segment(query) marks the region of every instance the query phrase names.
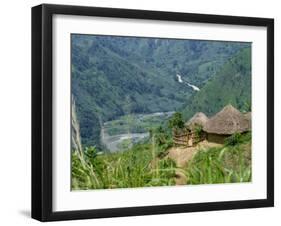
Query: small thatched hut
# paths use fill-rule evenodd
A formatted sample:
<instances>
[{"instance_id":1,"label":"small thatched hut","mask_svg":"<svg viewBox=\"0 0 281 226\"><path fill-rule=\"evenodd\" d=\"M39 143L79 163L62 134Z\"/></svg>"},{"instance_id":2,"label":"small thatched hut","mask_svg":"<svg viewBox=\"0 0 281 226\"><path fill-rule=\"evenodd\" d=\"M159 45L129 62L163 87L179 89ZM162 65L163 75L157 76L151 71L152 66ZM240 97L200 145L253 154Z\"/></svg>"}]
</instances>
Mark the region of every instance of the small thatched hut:
<instances>
[{"instance_id":1,"label":"small thatched hut","mask_svg":"<svg viewBox=\"0 0 281 226\"><path fill-rule=\"evenodd\" d=\"M203 128L209 119L204 113L200 112L197 112L190 120L185 123L185 126L192 128L197 125L201 125Z\"/></svg>"},{"instance_id":2,"label":"small thatched hut","mask_svg":"<svg viewBox=\"0 0 281 226\"><path fill-rule=\"evenodd\" d=\"M204 132L206 132L207 136L207 140L211 142L222 143L224 143L224 139L229 136L235 133L242 133L250 130L251 127L249 122L252 120L246 118L242 113L231 105L227 105L219 112L215 115L209 119L203 128Z\"/></svg>"},{"instance_id":3,"label":"small thatched hut","mask_svg":"<svg viewBox=\"0 0 281 226\"><path fill-rule=\"evenodd\" d=\"M185 123L185 127L186 128L182 129L181 133L173 133L173 138L174 144L178 145L189 146L189 147L193 146L197 143L204 139L205 139L205 137L203 131L202 131L200 135L196 134L196 126L198 125L202 127L202 129L208 120L208 117L203 113L202 112L198 112L187 122Z\"/></svg>"}]
</instances>

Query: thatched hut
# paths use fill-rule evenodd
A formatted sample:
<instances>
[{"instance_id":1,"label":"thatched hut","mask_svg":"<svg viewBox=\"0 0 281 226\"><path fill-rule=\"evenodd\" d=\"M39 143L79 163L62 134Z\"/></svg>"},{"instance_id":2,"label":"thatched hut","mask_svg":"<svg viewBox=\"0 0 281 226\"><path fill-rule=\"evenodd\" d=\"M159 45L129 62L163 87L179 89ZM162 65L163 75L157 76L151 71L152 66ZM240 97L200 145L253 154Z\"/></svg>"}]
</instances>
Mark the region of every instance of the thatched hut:
<instances>
[{"instance_id":1,"label":"thatched hut","mask_svg":"<svg viewBox=\"0 0 281 226\"><path fill-rule=\"evenodd\" d=\"M193 146L197 143L204 139L205 139L205 135L203 131L199 133L201 134L200 135L196 134L196 127L199 126L203 127L206 123L208 121L208 117L203 113L202 112L198 112L187 122L185 124L185 128L181 130L181 133L179 133L173 132L173 138L174 144L179 145L187 146L189 147Z\"/></svg>"},{"instance_id":2,"label":"thatched hut","mask_svg":"<svg viewBox=\"0 0 281 226\"><path fill-rule=\"evenodd\" d=\"M201 125L203 128L205 124L206 124L209 119L208 118L205 114L201 112L197 112L190 120L185 123L185 126L188 127L192 128L197 125Z\"/></svg>"},{"instance_id":3,"label":"thatched hut","mask_svg":"<svg viewBox=\"0 0 281 226\"><path fill-rule=\"evenodd\" d=\"M207 140L211 142L222 143L224 143L225 138L235 133L243 133L249 131L251 127L250 126L249 120L238 110L231 105L227 105L219 112L215 115L209 119L203 128L207 135Z\"/></svg>"}]
</instances>

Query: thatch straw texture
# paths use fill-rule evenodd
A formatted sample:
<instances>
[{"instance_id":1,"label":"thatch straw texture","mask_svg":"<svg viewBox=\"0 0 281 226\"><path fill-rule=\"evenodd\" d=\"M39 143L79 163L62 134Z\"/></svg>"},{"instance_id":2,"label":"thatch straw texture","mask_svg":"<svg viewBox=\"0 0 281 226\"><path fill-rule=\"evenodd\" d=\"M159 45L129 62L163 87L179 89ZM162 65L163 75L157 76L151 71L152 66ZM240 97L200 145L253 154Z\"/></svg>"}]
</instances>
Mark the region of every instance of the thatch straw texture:
<instances>
[{"instance_id":1,"label":"thatch straw texture","mask_svg":"<svg viewBox=\"0 0 281 226\"><path fill-rule=\"evenodd\" d=\"M197 112L185 125L189 127L193 127L194 126L197 124L198 125L200 125L204 127L208 120L209 120L207 116L203 113L201 112Z\"/></svg>"},{"instance_id":2,"label":"thatch straw texture","mask_svg":"<svg viewBox=\"0 0 281 226\"><path fill-rule=\"evenodd\" d=\"M250 124L248 119L239 111L231 105L227 105L219 112L215 115L209 119L203 128L204 131L208 133L218 134L229 135L236 133L240 133L245 132L250 130Z\"/></svg>"}]
</instances>

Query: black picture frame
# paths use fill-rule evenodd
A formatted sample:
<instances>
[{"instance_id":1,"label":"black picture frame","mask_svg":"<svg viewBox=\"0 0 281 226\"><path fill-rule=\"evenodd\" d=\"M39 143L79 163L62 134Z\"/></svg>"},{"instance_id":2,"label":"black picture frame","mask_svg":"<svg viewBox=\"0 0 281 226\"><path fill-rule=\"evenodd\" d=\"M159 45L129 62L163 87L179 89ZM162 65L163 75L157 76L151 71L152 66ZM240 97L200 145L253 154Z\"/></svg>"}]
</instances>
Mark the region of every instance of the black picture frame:
<instances>
[{"instance_id":1,"label":"black picture frame","mask_svg":"<svg viewBox=\"0 0 281 226\"><path fill-rule=\"evenodd\" d=\"M274 206L274 19L260 18L197 14L123 9L57 5L43 4L32 8L32 218L43 221L71 220L75 219L98 218L130 216L141 215L203 211L237 209L247 208L268 207ZM54 14L92 16L119 18L173 21L235 25L259 26L267 28L267 198L254 200L217 202L186 204L177 204L153 206L84 210L79 210L56 212L52 210L52 124L53 97L52 90L52 19Z\"/></svg>"}]
</instances>

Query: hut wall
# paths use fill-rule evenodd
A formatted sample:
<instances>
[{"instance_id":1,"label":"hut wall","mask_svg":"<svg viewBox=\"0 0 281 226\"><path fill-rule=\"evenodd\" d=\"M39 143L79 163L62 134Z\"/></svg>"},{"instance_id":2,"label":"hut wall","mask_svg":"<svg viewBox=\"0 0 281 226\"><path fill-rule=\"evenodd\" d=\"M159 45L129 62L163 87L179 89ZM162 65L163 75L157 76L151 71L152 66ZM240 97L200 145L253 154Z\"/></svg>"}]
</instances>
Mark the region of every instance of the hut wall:
<instances>
[{"instance_id":1,"label":"hut wall","mask_svg":"<svg viewBox=\"0 0 281 226\"><path fill-rule=\"evenodd\" d=\"M229 137L227 135L215 134L210 133L208 134L207 135L207 140L210 142L222 144L224 144L225 140L225 138Z\"/></svg>"},{"instance_id":2,"label":"hut wall","mask_svg":"<svg viewBox=\"0 0 281 226\"><path fill-rule=\"evenodd\" d=\"M181 133L177 133L179 134L173 133L173 141L175 145L184 146L192 147L193 146L197 144L197 143L202 141L206 139L206 135L207 136L205 132L202 132L201 137L197 138L194 132L183 132Z\"/></svg>"},{"instance_id":3,"label":"hut wall","mask_svg":"<svg viewBox=\"0 0 281 226\"><path fill-rule=\"evenodd\" d=\"M183 134L185 133L181 134L176 134L178 135L174 134L173 137L173 141L175 145L180 145L181 147L181 145L185 146L189 146L190 135L187 133Z\"/></svg>"}]
</instances>

